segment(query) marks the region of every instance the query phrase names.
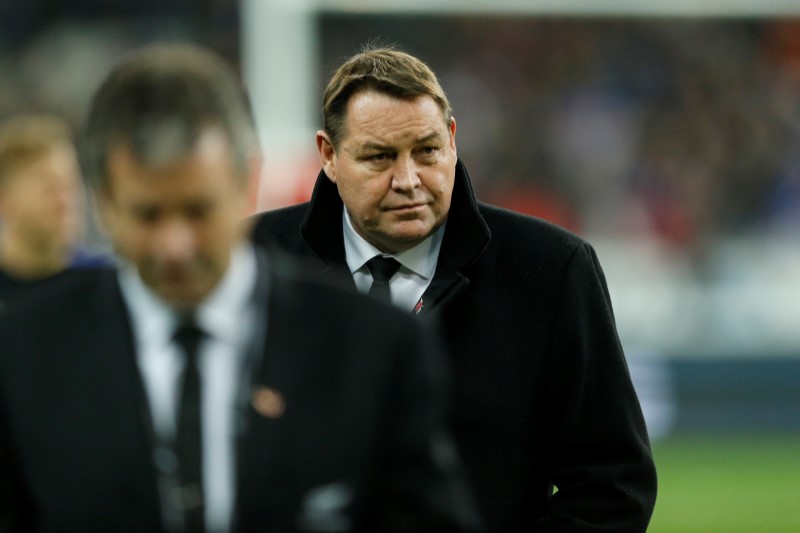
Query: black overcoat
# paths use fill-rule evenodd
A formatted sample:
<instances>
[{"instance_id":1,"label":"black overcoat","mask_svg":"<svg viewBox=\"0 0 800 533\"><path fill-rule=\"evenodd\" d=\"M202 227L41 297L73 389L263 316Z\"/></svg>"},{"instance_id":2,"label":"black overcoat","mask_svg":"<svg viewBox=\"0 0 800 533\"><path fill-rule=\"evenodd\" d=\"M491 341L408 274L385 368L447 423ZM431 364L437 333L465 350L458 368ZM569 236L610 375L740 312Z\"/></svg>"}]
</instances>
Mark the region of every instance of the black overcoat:
<instances>
[{"instance_id":1,"label":"black overcoat","mask_svg":"<svg viewBox=\"0 0 800 533\"><path fill-rule=\"evenodd\" d=\"M406 313L369 298L297 277L293 266L271 259L269 273L260 268L259 283L266 283L266 339L249 383L243 383L238 448L237 530L265 532L322 531L396 532L473 530L476 514L442 425L445 397L441 386L449 377L435 337ZM151 428L142 382L136 365L131 327L114 269L77 272L13 311L0 315L0 531L103 531L158 532L162 528ZM283 396L283 409L258 409L251 394L268 389Z\"/></svg>"},{"instance_id":2,"label":"black overcoat","mask_svg":"<svg viewBox=\"0 0 800 533\"><path fill-rule=\"evenodd\" d=\"M655 503L656 477L645 425L619 341L605 278L593 248L578 236L542 220L477 202L463 163L458 160L452 199L435 276L416 310L421 318L438 317L455 375L454 432L489 530L500 533L535 530L581 532L599 531L630 532L645 531ZM320 173L310 202L256 215L253 237L257 243L274 243L321 266L321 276L342 279L356 290L345 261L342 227L342 203L334 184Z\"/></svg>"}]
</instances>

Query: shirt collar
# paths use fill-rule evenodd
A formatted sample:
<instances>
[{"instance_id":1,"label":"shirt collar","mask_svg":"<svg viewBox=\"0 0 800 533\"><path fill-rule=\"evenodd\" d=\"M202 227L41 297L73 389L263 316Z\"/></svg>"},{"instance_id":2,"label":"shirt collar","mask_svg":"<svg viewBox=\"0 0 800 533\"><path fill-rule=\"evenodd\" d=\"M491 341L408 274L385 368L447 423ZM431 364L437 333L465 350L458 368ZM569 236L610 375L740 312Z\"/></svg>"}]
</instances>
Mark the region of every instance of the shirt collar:
<instances>
[{"instance_id":1,"label":"shirt collar","mask_svg":"<svg viewBox=\"0 0 800 533\"><path fill-rule=\"evenodd\" d=\"M125 261L120 261L121 267L119 271L119 279L121 291L130 313L132 324L132 329L139 345L149 342L163 342L169 338L177 323L177 317L143 282L139 276L135 266Z\"/></svg>"},{"instance_id":2,"label":"shirt collar","mask_svg":"<svg viewBox=\"0 0 800 533\"><path fill-rule=\"evenodd\" d=\"M438 229L417 245L407 250L391 255L404 267L425 279L431 279L435 270L445 228L443 223ZM368 261L377 255L386 255L359 235L355 230L345 207L343 213L343 229L346 260L351 273L363 268Z\"/></svg>"},{"instance_id":3,"label":"shirt collar","mask_svg":"<svg viewBox=\"0 0 800 533\"><path fill-rule=\"evenodd\" d=\"M238 328L251 302L256 283L257 269L254 249L249 245L240 245L232 254L230 265L224 277L208 297L201 303L196 312L198 324L207 331L212 332L216 336L233 342L237 341Z\"/></svg>"},{"instance_id":4,"label":"shirt collar","mask_svg":"<svg viewBox=\"0 0 800 533\"><path fill-rule=\"evenodd\" d=\"M257 271L254 251L250 245L242 244L233 251L227 271L215 288L200 304L194 312L198 325L211 336L222 340L235 342L242 316L250 302L255 286ZM137 337L141 339L164 338L170 336L178 321L178 313L156 295L141 279L135 266L124 262L119 274L121 290L129 308Z\"/></svg>"}]
</instances>

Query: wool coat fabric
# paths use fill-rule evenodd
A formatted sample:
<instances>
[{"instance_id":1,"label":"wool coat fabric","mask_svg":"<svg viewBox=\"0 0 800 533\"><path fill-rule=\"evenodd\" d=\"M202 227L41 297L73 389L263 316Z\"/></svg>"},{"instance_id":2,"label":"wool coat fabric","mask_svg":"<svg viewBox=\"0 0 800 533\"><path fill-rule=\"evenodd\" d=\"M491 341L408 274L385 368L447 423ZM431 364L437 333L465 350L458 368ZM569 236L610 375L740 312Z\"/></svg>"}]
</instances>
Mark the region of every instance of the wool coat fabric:
<instances>
[{"instance_id":1,"label":"wool coat fabric","mask_svg":"<svg viewBox=\"0 0 800 533\"><path fill-rule=\"evenodd\" d=\"M339 531L344 532L474 531L479 521L451 440L442 429L447 375L443 356L430 332L400 310L361 295L319 284L295 274L296 267L271 255L267 269L260 265L259 284L266 336L257 347L250 379L242 383L239 406L234 531L283 532ZM137 365L130 320L114 269L77 271L12 311L0 315L0 531L102 531L159 532L162 524L151 417ZM259 406L257 394L264 390L283 399L281 409Z\"/></svg>"},{"instance_id":2,"label":"wool coat fabric","mask_svg":"<svg viewBox=\"0 0 800 533\"><path fill-rule=\"evenodd\" d=\"M413 311L419 319L437 321L446 344L455 385L453 430L488 530L499 533L538 531L592 532L596 531L645 532L656 499L656 476L644 420L620 344L604 275L593 248L578 236L544 221L476 201L464 163L458 160L449 214L434 279ZM318 266L318 275L356 288L345 261L342 226L343 205L335 186L321 171L310 202L259 214L254 220L254 242L276 244Z\"/></svg>"}]
</instances>

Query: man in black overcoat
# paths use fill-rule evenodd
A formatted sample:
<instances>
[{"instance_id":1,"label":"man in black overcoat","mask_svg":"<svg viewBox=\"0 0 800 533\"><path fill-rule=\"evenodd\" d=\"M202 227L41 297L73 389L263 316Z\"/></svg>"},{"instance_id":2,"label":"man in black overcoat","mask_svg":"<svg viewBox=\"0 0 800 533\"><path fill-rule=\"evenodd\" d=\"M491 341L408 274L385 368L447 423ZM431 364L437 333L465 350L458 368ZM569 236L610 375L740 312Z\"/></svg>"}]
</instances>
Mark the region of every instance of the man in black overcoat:
<instances>
[{"instance_id":1,"label":"man in black overcoat","mask_svg":"<svg viewBox=\"0 0 800 533\"><path fill-rule=\"evenodd\" d=\"M645 531L656 500L656 475L645 425L619 341L605 279L593 248L579 237L549 223L477 202L465 166L456 156L456 125L449 103L433 72L419 59L393 49L369 49L348 59L331 78L323 97L324 128L315 135L322 167L310 202L260 214L255 222L254 239L260 243L274 243L317 264L320 276L345 280L352 288L367 291L374 279L387 276L392 302L425 321L436 317L442 325L455 380L455 435L489 531L501 533L529 531ZM384 275L378 264L394 265Z\"/></svg>"}]
</instances>

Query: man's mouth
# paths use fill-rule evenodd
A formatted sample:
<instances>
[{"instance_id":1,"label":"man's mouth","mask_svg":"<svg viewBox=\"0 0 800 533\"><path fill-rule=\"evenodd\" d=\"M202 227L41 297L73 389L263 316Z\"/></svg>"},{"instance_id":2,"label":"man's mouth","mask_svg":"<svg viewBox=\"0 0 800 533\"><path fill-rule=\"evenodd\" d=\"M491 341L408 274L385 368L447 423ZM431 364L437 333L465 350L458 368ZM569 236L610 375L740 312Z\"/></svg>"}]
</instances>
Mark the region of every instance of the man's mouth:
<instances>
[{"instance_id":1,"label":"man's mouth","mask_svg":"<svg viewBox=\"0 0 800 533\"><path fill-rule=\"evenodd\" d=\"M400 212L412 211L420 209L425 207L426 203L417 203L413 204L408 204L392 207L387 210L391 211Z\"/></svg>"}]
</instances>

